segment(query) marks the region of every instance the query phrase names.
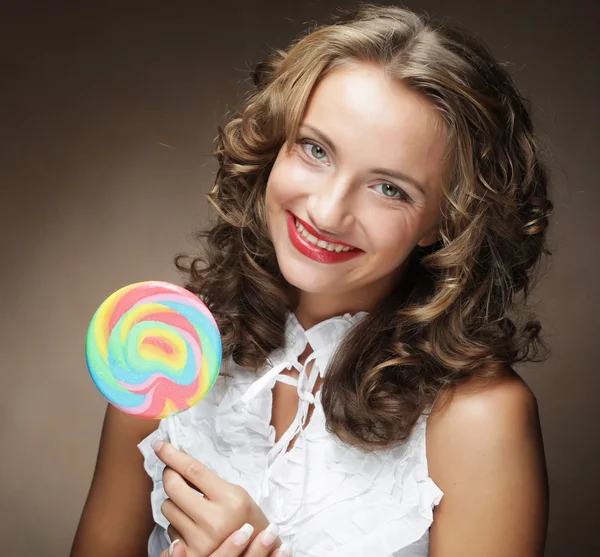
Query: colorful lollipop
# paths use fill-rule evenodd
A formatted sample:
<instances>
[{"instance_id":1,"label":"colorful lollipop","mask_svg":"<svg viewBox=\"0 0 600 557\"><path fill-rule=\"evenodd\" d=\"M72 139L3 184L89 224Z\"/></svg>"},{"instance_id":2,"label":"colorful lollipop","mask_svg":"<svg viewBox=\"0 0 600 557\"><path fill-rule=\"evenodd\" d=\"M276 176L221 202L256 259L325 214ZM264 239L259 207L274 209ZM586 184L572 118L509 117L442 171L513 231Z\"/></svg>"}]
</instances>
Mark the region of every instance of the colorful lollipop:
<instances>
[{"instance_id":1,"label":"colorful lollipop","mask_svg":"<svg viewBox=\"0 0 600 557\"><path fill-rule=\"evenodd\" d=\"M130 285L120 289L105 300L94 314L88 330L86 344L86 360L91 377L99 390L108 401L123 411L144 418L158 419L173 415L192 406L201 400L212 387L218 375L222 358L221 338L214 318L204 303L186 289L165 282L149 281Z\"/></svg>"}]
</instances>

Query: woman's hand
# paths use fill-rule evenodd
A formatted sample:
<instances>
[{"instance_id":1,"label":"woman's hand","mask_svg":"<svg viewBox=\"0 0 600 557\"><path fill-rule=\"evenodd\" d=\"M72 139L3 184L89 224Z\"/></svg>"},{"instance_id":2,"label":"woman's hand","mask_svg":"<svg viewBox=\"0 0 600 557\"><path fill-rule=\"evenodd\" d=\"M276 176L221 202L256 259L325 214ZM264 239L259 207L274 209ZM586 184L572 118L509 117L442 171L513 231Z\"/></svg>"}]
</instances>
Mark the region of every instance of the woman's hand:
<instances>
[{"instance_id":1,"label":"woman's hand","mask_svg":"<svg viewBox=\"0 0 600 557\"><path fill-rule=\"evenodd\" d=\"M270 527L250 542L250 538L253 532L253 527L249 524L247 524L227 538L223 543L210 557L237 557L243 554L244 557L291 557L286 544L282 545L279 549L275 549L274 544L264 545L265 534L270 535L270 539L276 538L276 527L272 528ZM171 545L169 549L162 552L160 557L189 557L186 552L184 545L180 540L175 540Z\"/></svg>"},{"instance_id":2,"label":"woman's hand","mask_svg":"<svg viewBox=\"0 0 600 557\"><path fill-rule=\"evenodd\" d=\"M166 465L163 475L163 485L168 498L161 507L162 513L170 523L169 534L172 540L180 539L185 551L186 557L210 557L238 530L247 523L251 525L253 531L261 532L268 527L269 521L251 496L240 486L227 482L209 469L201 462L178 450L168 443L157 440L152 444L157 455ZM272 547L277 547L280 542L277 538ZM238 555L235 553L225 553L221 555Z\"/></svg>"}]
</instances>

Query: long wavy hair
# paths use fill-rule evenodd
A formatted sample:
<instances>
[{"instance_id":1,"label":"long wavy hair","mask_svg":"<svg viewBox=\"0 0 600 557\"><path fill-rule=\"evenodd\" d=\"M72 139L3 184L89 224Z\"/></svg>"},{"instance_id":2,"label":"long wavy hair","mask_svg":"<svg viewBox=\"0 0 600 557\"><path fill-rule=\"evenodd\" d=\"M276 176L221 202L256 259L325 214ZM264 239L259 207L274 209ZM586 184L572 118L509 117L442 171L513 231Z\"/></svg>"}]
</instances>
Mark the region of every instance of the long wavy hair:
<instances>
[{"instance_id":1,"label":"long wavy hair","mask_svg":"<svg viewBox=\"0 0 600 557\"><path fill-rule=\"evenodd\" d=\"M216 210L216 222L196 235L205 242L203 256L176 256L176 267L186 275L186 288L202 297L215 316L222 334L225 357L256 371L265 365L269 353L283 345L287 312L295 308L296 295L279 270L266 223L265 196L267 180L277 154L286 141L293 146L311 92L329 72L344 65L360 62L373 64L426 99L439 111L445 124L449 154L439 228L439 241L428 249L415 248L399 286L349 331L330 363L322 387L322 400L328 430L344 441L364 450L389 448L405 441L417 419L442 395L471 376L495 377L517 362L538 359L544 351L539 323L528 314L525 303L542 254L547 253L545 234L552 205L547 196L547 175L526 104L504 67L470 34L405 9L364 4L357 11L336 16L331 24L311 28L284 50L276 50L253 70L253 87L240 110L219 132L215 154L219 163L214 188L207 196Z\"/></svg>"}]
</instances>

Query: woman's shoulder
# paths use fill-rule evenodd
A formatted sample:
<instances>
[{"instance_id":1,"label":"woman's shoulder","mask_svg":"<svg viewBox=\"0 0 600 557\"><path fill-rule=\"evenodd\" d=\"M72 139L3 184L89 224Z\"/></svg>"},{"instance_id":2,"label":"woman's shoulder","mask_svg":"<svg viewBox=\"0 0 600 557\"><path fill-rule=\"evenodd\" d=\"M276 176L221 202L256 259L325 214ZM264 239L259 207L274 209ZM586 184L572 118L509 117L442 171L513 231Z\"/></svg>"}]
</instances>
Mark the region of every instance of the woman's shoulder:
<instances>
[{"instance_id":1,"label":"woman's shoulder","mask_svg":"<svg viewBox=\"0 0 600 557\"><path fill-rule=\"evenodd\" d=\"M505 368L501 374L492 378L472 377L444 397L442 397L433 409L428 420L428 445L434 448L456 435L460 435L466 440L473 436L472 441L482 441L475 438L478 434L491 441L496 436L502 436L508 433L514 435L537 422L537 401L532 391L521 377L512 368Z\"/></svg>"},{"instance_id":2,"label":"woman's shoulder","mask_svg":"<svg viewBox=\"0 0 600 557\"><path fill-rule=\"evenodd\" d=\"M464 457L471 460L484 452L489 455L493 454L500 458L510 457L505 450L516 449L517 444L536 440L539 434L539 422L536 397L526 383L514 370L507 368L498 376L492 378L472 377L441 400L433 409L428 419L427 438L427 454L432 472L448 470L448 464L452 462L459 464Z\"/></svg>"},{"instance_id":3,"label":"woman's shoulder","mask_svg":"<svg viewBox=\"0 0 600 557\"><path fill-rule=\"evenodd\" d=\"M445 494L437 511L432 532L432 543L454 548L459 554L470 555L461 539L471 539L474 547L503 546L498 532L512 532L516 543L514 554L523 554L542 543L547 506L547 481L541 432L535 396L523 380L512 369L507 369L501 376L490 379L474 378L469 380L431 412L427 430L427 457L430 476Z\"/></svg>"}]
</instances>

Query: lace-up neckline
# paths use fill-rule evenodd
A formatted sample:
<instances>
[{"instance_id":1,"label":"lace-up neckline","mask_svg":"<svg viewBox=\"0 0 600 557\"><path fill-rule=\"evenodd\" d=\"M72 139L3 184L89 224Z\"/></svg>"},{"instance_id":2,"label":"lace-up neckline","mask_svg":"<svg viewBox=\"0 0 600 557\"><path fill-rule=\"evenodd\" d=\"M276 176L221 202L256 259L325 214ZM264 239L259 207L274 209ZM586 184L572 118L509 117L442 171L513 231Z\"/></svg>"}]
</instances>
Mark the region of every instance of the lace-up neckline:
<instances>
[{"instance_id":1,"label":"lace-up neckline","mask_svg":"<svg viewBox=\"0 0 600 557\"><path fill-rule=\"evenodd\" d=\"M305 331L293 312L289 312L285 332L286 342L285 347L274 353L270 359L265 372L246 392L242 397L242 402L247 403L267 387L272 390L276 380L296 387L298 396L298 408L295 417L288 428L270 450L268 456L268 468L261 487L261 497L267 497L269 493L269 482L273 468L287 455L290 443L299 434L302 440L303 459L305 463L307 458L306 425L310 405L315 403L314 387L319 377L324 377L330 359L346 332L356 323L366 316L368 312L360 312L354 315L348 314L327 319ZM298 359L306 349L308 345L313 349L302 365ZM296 379L282 373L285 369L297 369L299 375ZM294 517L301 505L298 505L285 521L289 521ZM311 362L314 362L309 376L306 371ZM317 394L320 399L320 390Z\"/></svg>"},{"instance_id":2,"label":"lace-up neckline","mask_svg":"<svg viewBox=\"0 0 600 557\"><path fill-rule=\"evenodd\" d=\"M154 439L172 440L179 443L182 450L202 462L226 481L241 486L254 498L270 521L278 524L280 538L291 545L294 557L313 557L318 554L333 557L426 557L428 553L428 531L433 519L433 507L439 503L443 494L428 475L426 452L426 413L420 418L406 442L389 450L366 452L341 441L327 430L319 391L312 393L317 377L325 377L330 360L348 330L364 316L364 312L331 318L305 331L292 313L285 324L285 346L271 353L268 362L258 373L229 360L225 363L229 380L220 379L200 402L188 410L161 421L158 429L140 443L145 468L153 482L151 501L156 526L149 541L149 556L156 557L169 547L168 521L162 513L162 505L167 498L162 480L165 466L152 449ZM272 393L277 380L293 384L298 392L298 411L287 434L277 441L272 423ZM314 351L301 366L298 360L309 343ZM289 367L298 370L298 379L288 377L282 371ZM301 432L289 452L285 452L294 431ZM312 404L315 411L307 424L303 408L309 409ZM304 371L310 356L313 362L309 377Z\"/></svg>"}]
</instances>

